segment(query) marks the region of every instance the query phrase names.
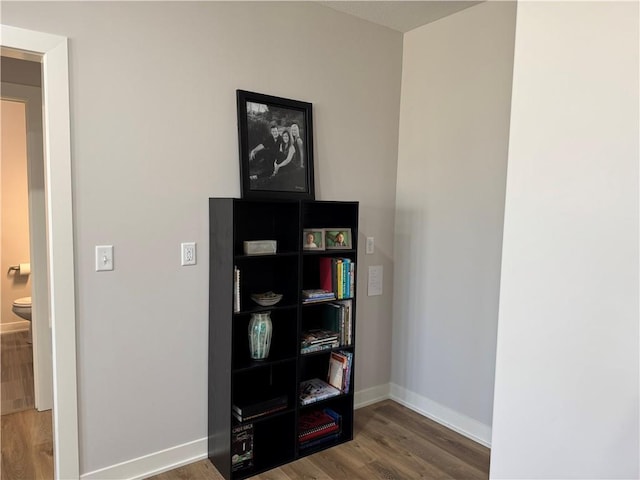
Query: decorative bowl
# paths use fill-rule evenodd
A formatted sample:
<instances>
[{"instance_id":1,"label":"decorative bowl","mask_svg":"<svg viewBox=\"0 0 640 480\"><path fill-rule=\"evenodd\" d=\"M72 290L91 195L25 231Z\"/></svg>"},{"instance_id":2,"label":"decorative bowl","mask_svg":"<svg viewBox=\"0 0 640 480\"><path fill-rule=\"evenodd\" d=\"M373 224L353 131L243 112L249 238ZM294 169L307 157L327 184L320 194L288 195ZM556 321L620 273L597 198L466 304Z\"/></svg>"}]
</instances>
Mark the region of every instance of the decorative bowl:
<instances>
[{"instance_id":1,"label":"decorative bowl","mask_svg":"<svg viewBox=\"0 0 640 480\"><path fill-rule=\"evenodd\" d=\"M250 296L253 301L262 306L272 306L280 302L283 296L282 294L278 294L270 291L271 292L267 292L258 294L251 294Z\"/></svg>"}]
</instances>

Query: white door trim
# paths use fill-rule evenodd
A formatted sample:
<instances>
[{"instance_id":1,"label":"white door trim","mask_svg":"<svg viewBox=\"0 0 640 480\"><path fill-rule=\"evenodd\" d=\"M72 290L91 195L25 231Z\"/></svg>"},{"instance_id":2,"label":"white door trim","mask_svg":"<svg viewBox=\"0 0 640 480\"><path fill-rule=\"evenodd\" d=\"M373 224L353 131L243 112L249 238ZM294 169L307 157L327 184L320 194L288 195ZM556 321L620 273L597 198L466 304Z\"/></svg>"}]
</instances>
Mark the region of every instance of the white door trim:
<instances>
[{"instance_id":1,"label":"white door trim","mask_svg":"<svg viewBox=\"0 0 640 480\"><path fill-rule=\"evenodd\" d=\"M1 46L31 52L42 55L43 72L45 164L47 211L48 262L53 353L53 395L54 399L53 420L55 479L79 478L76 354L76 335L73 222L72 207L68 62L68 46L66 37L1 25Z\"/></svg>"}]
</instances>

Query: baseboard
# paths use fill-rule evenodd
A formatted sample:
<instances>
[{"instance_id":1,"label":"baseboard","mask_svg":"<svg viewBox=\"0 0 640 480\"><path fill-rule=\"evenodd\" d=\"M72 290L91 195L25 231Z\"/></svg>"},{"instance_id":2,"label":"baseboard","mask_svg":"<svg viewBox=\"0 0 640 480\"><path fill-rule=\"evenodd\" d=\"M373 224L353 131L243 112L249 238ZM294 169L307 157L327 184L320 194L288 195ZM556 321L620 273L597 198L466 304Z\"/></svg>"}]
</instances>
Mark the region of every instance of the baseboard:
<instances>
[{"instance_id":1,"label":"baseboard","mask_svg":"<svg viewBox=\"0 0 640 480\"><path fill-rule=\"evenodd\" d=\"M0 323L0 334L27 331L29 330L29 321L25 320L4 323Z\"/></svg>"},{"instance_id":2,"label":"baseboard","mask_svg":"<svg viewBox=\"0 0 640 480\"><path fill-rule=\"evenodd\" d=\"M114 465L80 475L82 480L139 480L171 470L207 458L207 437L197 440ZM360 408L389 398L389 383L355 392L355 408Z\"/></svg>"},{"instance_id":3,"label":"baseboard","mask_svg":"<svg viewBox=\"0 0 640 480\"><path fill-rule=\"evenodd\" d=\"M207 437L160 451L111 466L80 475L82 480L137 480L142 479L198 461L202 460L207 458Z\"/></svg>"},{"instance_id":4,"label":"baseboard","mask_svg":"<svg viewBox=\"0 0 640 480\"><path fill-rule=\"evenodd\" d=\"M461 434L479 443L489 447L491 438L491 428L477 421L394 384L384 384L355 392L354 399L355 408L361 408L389 398ZM207 458L207 437L160 451L111 466L80 475L82 480L139 480L171 470Z\"/></svg>"},{"instance_id":5,"label":"baseboard","mask_svg":"<svg viewBox=\"0 0 640 480\"><path fill-rule=\"evenodd\" d=\"M390 383L390 398L395 401L409 408L478 443L490 448L491 444L491 427L442 405L426 397L417 394L395 384Z\"/></svg>"},{"instance_id":6,"label":"baseboard","mask_svg":"<svg viewBox=\"0 0 640 480\"><path fill-rule=\"evenodd\" d=\"M354 395L354 408L358 409L390 398L390 384L384 384L362 390L356 391Z\"/></svg>"}]
</instances>

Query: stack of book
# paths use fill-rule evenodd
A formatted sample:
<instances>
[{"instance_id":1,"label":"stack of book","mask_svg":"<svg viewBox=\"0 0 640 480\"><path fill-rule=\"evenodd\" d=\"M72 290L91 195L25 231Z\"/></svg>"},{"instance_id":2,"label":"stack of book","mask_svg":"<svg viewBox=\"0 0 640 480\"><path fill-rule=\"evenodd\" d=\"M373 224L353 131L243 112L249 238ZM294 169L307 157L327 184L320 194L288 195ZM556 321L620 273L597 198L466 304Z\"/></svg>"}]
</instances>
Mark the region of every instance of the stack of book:
<instances>
[{"instance_id":1,"label":"stack of book","mask_svg":"<svg viewBox=\"0 0 640 480\"><path fill-rule=\"evenodd\" d=\"M327 379L328 384L334 387L343 393L349 393L351 373L352 367L353 353L348 351L338 351L336 352L331 352Z\"/></svg>"},{"instance_id":2,"label":"stack of book","mask_svg":"<svg viewBox=\"0 0 640 480\"><path fill-rule=\"evenodd\" d=\"M323 306L323 328L333 331L338 333L338 339L341 346L348 346L352 344L352 300L342 300L344 301L330 302Z\"/></svg>"},{"instance_id":3,"label":"stack of book","mask_svg":"<svg viewBox=\"0 0 640 480\"><path fill-rule=\"evenodd\" d=\"M237 426L232 429L232 443L231 447L232 457L232 470L233 472L253 466L253 424L249 423L244 425Z\"/></svg>"},{"instance_id":4,"label":"stack of book","mask_svg":"<svg viewBox=\"0 0 640 480\"><path fill-rule=\"evenodd\" d=\"M243 422L255 419L286 409L288 404L288 397L284 395L264 399L258 402L246 403L239 402L232 405L232 414L238 421Z\"/></svg>"},{"instance_id":5,"label":"stack of book","mask_svg":"<svg viewBox=\"0 0 640 480\"><path fill-rule=\"evenodd\" d=\"M340 390L317 378L314 378L301 382L299 396L301 405L307 405L339 395L341 394Z\"/></svg>"},{"instance_id":6,"label":"stack of book","mask_svg":"<svg viewBox=\"0 0 640 480\"><path fill-rule=\"evenodd\" d=\"M312 329L302 333L301 346L301 353L304 354L321 351L338 347L339 345L339 335L337 332L323 329Z\"/></svg>"},{"instance_id":7,"label":"stack of book","mask_svg":"<svg viewBox=\"0 0 640 480\"><path fill-rule=\"evenodd\" d=\"M333 291L324 289L307 289L302 291L302 303L311 303L318 302L335 299L337 297Z\"/></svg>"},{"instance_id":8,"label":"stack of book","mask_svg":"<svg viewBox=\"0 0 640 480\"><path fill-rule=\"evenodd\" d=\"M354 296L355 278L355 262L348 258L326 257L319 258L320 280L320 285L321 289L331 291L335 293L337 299L351 298Z\"/></svg>"},{"instance_id":9,"label":"stack of book","mask_svg":"<svg viewBox=\"0 0 640 480\"><path fill-rule=\"evenodd\" d=\"M333 410L327 408L321 411L319 410L309 412L300 415L299 420L299 429L298 438L299 444L302 449L311 447L326 442L334 440L340 436L341 430L341 416Z\"/></svg>"}]
</instances>

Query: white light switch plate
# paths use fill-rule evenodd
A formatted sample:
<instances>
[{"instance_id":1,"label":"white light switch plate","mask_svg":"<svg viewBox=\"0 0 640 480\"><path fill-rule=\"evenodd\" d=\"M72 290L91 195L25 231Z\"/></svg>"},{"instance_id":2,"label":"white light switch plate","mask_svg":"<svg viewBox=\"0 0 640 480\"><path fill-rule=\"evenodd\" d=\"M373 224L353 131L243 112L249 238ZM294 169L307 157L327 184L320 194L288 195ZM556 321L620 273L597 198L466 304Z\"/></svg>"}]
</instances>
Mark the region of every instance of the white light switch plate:
<instances>
[{"instance_id":1,"label":"white light switch plate","mask_svg":"<svg viewBox=\"0 0 640 480\"><path fill-rule=\"evenodd\" d=\"M368 296L375 296L383 294L383 265L377 265L375 266L369 266L368 273Z\"/></svg>"},{"instance_id":2,"label":"white light switch plate","mask_svg":"<svg viewBox=\"0 0 640 480\"><path fill-rule=\"evenodd\" d=\"M113 249L113 245L102 245L95 247L95 263L96 271L112 271L114 268Z\"/></svg>"}]
</instances>

